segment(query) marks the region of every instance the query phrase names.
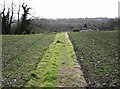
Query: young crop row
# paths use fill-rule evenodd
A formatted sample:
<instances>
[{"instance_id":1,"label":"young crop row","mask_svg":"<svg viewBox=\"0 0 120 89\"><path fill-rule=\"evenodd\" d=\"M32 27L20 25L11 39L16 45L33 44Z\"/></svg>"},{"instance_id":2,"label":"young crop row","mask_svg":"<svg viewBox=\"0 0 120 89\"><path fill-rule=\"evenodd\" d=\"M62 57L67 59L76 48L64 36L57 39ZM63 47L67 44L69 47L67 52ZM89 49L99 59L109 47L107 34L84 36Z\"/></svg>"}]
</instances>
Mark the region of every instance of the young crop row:
<instances>
[{"instance_id":1,"label":"young crop row","mask_svg":"<svg viewBox=\"0 0 120 89\"><path fill-rule=\"evenodd\" d=\"M23 86L28 80L29 82L30 76L29 76L31 72L32 71L36 69L36 67L42 58L45 52L48 48L52 41L53 41L55 34L44 34L40 35L11 35L3 36L2 39L2 60L3 66L2 64L3 72L2 70L3 80L3 86L19 86Z\"/></svg>"},{"instance_id":2,"label":"young crop row","mask_svg":"<svg viewBox=\"0 0 120 89\"><path fill-rule=\"evenodd\" d=\"M3 36L2 45L4 47L10 45L17 42L18 41L19 41L29 36L27 35L22 36L24 35L11 35L13 36L9 35L3 35L2 38ZM9 38L9 39L8 40L8 38Z\"/></svg>"},{"instance_id":3,"label":"young crop row","mask_svg":"<svg viewBox=\"0 0 120 89\"><path fill-rule=\"evenodd\" d=\"M118 65L118 33L116 32L84 32L82 33L69 33L71 40L74 46L74 49L76 52L77 57L80 63L81 64L84 71L85 75L87 81L90 86L95 86L99 87L104 86L117 86L119 85L119 81L118 77L120 76L119 74Z\"/></svg>"}]
</instances>

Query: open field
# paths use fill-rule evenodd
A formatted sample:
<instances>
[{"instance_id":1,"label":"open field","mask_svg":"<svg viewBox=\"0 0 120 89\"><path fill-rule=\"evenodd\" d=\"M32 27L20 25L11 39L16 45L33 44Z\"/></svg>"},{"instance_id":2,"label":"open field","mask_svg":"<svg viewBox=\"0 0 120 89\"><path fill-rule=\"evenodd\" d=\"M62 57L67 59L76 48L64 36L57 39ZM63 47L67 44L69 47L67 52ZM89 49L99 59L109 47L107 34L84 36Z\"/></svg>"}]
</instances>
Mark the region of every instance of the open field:
<instances>
[{"instance_id":1,"label":"open field","mask_svg":"<svg viewBox=\"0 0 120 89\"><path fill-rule=\"evenodd\" d=\"M89 85L92 86L98 87L105 86L115 86L119 85L119 75L120 77L118 66L118 33L117 31L113 32L112 31L108 31L106 32L93 32L73 33L69 33L72 43L73 43L75 52L76 52L77 58L82 67L85 74L86 79Z\"/></svg>"},{"instance_id":2,"label":"open field","mask_svg":"<svg viewBox=\"0 0 120 89\"><path fill-rule=\"evenodd\" d=\"M31 71L35 70L38 64L51 43L54 39L55 34L43 34L41 35L6 35L2 37L2 59L3 67L2 65L3 70L2 74L4 79L3 84L3 86L23 86L30 78L30 76L29 75Z\"/></svg>"},{"instance_id":3,"label":"open field","mask_svg":"<svg viewBox=\"0 0 120 89\"><path fill-rule=\"evenodd\" d=\"M2 38L2 57L3 69L2 73L3 79L3 86L24 87L80 87L93 86L97 87L106 86L115 86L119 85L119 81L118 77L120 76L118 72L118 32L116 31L107 31L105 32L70 32L68 37L68 32L57 33L53 34L54 33L45 33L37 35L3 35Z\"/></svg>"}]
</instances>

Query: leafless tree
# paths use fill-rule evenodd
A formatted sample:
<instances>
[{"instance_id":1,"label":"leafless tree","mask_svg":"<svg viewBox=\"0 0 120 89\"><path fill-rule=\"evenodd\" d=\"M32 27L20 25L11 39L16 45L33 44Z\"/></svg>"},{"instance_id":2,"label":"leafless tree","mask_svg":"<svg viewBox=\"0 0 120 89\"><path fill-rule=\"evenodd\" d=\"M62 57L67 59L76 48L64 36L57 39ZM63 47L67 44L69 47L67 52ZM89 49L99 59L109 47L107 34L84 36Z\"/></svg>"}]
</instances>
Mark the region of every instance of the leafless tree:
<instances>
[{"instance_id":1,"label":"leafless tree","mask_svg":"<svg viewBox=\"0 0 120 89\"><path fill-rule=\"evenodd\" d=\"M19 4L19 8L17 12L18 16L18 23L17 30L18 32L16 33L19 33L19 29L20 21L20 2Z\"/></svg>"}]
</instances>

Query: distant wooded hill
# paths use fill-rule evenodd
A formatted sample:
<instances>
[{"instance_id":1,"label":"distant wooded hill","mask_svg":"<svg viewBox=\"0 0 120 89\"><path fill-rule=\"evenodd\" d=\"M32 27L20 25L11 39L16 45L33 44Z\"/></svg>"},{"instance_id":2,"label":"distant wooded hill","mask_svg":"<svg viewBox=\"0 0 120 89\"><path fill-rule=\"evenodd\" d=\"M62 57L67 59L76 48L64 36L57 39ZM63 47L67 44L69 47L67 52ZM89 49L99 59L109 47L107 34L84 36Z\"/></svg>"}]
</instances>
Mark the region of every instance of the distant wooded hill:
<instances>
[{"instance_id":1,"label":"distant wooded hill","mask_svg":"<svg viewBox=\"0 0 120 89\"><path fill-rule=\"evenodd\" d=\"M97 30L95 29L104 30L114 30L118 29L118 18L79 18L73 19L75 18L71 19L73 18L69 19L50 19L40 18L36 18L31 20L31 24L29 26L29 30L30 28L31 32L37 33L46 32L54 32L69 31L73 31L74 28L78 28L79 29L84 28L84 24L86 24L88 29ZM15 25L14 23L13 27L13 29Z\"/></svg>"},{"instance_id":2,"label":"distant wooded hill","mask_svg":"<svg viewBox=\"0 0 120 89\"><path fill-rule=\"evenodd\" d=\"M69 19L45 19L41 18L43 19L35 19L33 20L31 25L32 29L33 30L38 33L39 32L47 32L56 31L54 32L61 31L71 31L75 28L80 28L78 29L84 28L84 24L86 24L88 29L92 29L94 30L98 29L103 30L112 30L117 29L118 25L117 27L117 18L85 18Z\"/></svg>"}]
</instances>

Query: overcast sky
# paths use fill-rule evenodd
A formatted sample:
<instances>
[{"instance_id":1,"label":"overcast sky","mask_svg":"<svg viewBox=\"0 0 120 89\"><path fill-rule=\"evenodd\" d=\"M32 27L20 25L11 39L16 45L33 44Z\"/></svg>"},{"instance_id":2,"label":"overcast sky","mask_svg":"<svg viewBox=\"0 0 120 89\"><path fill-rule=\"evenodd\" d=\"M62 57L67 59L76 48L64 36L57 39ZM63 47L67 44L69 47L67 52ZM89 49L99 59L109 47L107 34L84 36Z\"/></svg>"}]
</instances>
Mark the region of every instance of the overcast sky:
<instances>
[{"instance_id":1,"label":"overcast sky","mask_svg":"<svg viewBox=\"0 0 120 89\"><path fill-rule=\"evenodd\" d=\"M22 5L23 2L27 2L25 3L27 4L32 8L31 12L34 16L38 17L36 16L43 18L77 18L94 17L107 17L111 18L119 16L118 15L118 1L120 1L120 0L13 0L15 2L16 6L17 9L19 1ZM5 1L5 2L6 2L8 6L12 0L6 0ZM2 0L0 1L2 1L1 3L4 1Z\"/></svg>"}]
</instances>

